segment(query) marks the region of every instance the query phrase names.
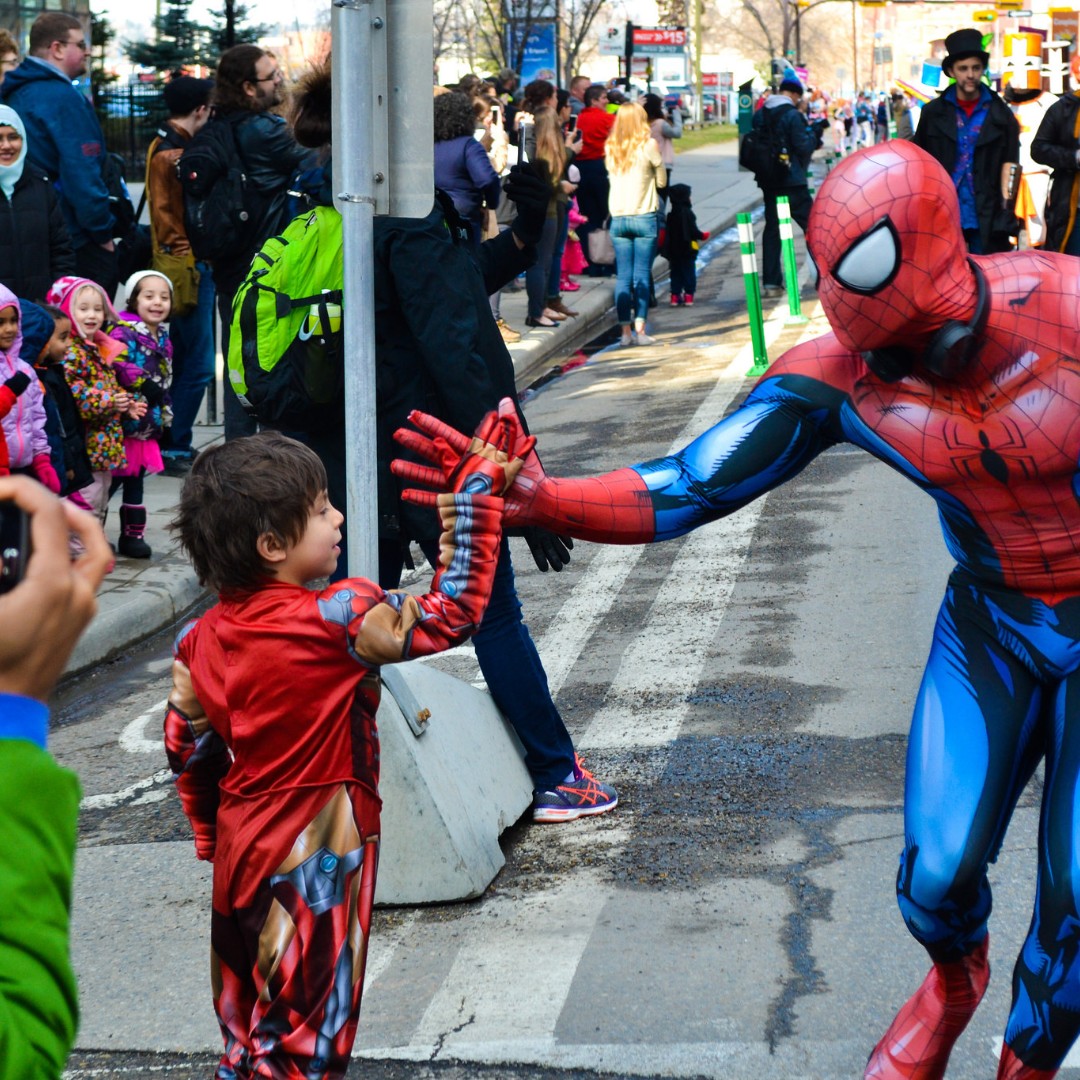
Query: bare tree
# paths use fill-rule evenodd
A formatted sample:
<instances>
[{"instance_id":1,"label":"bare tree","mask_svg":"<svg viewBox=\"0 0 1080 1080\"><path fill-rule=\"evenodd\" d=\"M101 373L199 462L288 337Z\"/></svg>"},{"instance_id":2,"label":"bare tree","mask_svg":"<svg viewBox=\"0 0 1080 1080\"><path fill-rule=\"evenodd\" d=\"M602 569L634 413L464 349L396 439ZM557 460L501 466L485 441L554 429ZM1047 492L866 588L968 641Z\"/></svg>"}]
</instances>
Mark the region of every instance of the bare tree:
<instances>
[{"instance_id":1,"label":"bare tree","mask_svg":"<svg viewBox=\"0 0 1080 1080\"><path fill-rule=\"evenodd\" d=\"M756 60L756 67L767 82L770 78L770 63L773 58L795 59L797 39L801 55L797 58L810 68L812 82L830 82L837 61L851 56L852 48L850 29L844 8L829 0L814 0L806 7L799 7L791 0L731 0L709 14L704 33L705 43L738 40ZM829 4L820 12L815 9Z\"/></svg>"},{"instance_id":2,"label":"bare tree","mask_svg":"<svg viewBox=\"0 0 1080 1080\"><path fill-rule=\"evenodd\" d=\"M571 79L577 72L582 55L592 51L587 46L592 45L593 29L597 15L605 8L610 11L612 5L606 0L563 0L562 11L562 31L564 46L564 72L563 85L568 87Z\"/></svg>"}]
</instances>

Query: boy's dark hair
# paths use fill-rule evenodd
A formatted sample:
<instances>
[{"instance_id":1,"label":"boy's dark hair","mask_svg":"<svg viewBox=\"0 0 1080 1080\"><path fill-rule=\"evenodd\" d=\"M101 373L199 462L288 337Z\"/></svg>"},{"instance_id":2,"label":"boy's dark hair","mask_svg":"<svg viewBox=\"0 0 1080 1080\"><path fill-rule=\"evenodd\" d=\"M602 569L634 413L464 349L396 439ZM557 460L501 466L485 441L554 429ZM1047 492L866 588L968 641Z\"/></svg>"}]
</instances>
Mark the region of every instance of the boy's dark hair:
<instances>
[{"instance_id":1,"label":"boy's dark hair","mask_svg":"<svg viewBox=\"0 0 1080 1080\"><path fill-rule=\"evenodd\" d=\"M52 318L55 323L62 321L72 322L70 317L58 306L40 301L35 301L41 309L47 313Z\"/></svg>"},{"instance_id":2,"label":"boy's dark hair","mask_svg":"<svg viewBox=\"0 0 1080 1080\"><path fill-rule=\"evenodd\" d=\"M327 487L326 471L317 455L304 445L277 432L268 431L213 446L198 454L182 489L177 513L170 525L198 575L200 583L220 592L256 590L274 576L257 555L257 538L269 532L282 544L296 544L305 532L313 503Z\"/></svg>"},{"instance_id":3,"label":"boy's dark hair","mask_svg":"<svg viewBox=\"0 0 1080 1080\"><path fill-rule=\"evenodd\" d=\"M300 145L312 148L321 148L331 143L332 83L331 60L328 55L324 60L313 64L301 77L291 97L292 104L291 121L294 137Z\"/></svg>"}]
</instances>

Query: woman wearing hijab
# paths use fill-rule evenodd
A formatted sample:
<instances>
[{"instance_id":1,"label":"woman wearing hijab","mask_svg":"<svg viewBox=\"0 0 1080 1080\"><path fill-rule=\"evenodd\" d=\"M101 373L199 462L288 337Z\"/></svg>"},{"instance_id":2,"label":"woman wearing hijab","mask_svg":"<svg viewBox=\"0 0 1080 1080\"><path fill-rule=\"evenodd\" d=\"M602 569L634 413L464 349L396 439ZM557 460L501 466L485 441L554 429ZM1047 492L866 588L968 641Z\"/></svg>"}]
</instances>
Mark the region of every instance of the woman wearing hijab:
<instances>
[{"instance_id":1,"label":"woman wearing hijab","mask_svg":"<svg viewBox=\"0 0 1080 1080\"><path fill-rule=\"evenodd\" d=\"M24 122L12 108L0 104L0 267L0 282L18 297L40 301L58 278L74 273L76 262L55 190L45 177L26 167L27 144Z\"/></svg>"}]
</instances>

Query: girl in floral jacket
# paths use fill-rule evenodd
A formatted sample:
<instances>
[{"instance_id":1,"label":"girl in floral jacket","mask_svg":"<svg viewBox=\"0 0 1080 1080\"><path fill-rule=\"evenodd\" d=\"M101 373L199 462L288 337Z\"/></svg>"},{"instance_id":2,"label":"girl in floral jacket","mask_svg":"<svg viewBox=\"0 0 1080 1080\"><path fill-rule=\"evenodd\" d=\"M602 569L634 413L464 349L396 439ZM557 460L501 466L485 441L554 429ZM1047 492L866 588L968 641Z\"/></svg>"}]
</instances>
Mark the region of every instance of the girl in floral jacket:
<instances>
[{"instance_id":1,"label":"girl in floral jacket","mask_svg":"<svg viewBox=\"0 0 1080 1080\"><path fill-rule=\"evenodd\" d=\"M106 516L113 470L126 465L122 418L139 419L146 413L146 397L124 390L119 383L112 364L124 354L124 346L103 332L107 317L116 320L116 313L102 287L86 278L67 276L55 282L46 299L61 309L71 321L72 331L71 343L64 364L65 375L85 426L88 455L95 479L79 493L103 524Z\"/></svg>"},{"instance_id":2,"label":"girl in floral jacket","mask_svg":"<svg viewBox=\"0 0 1080 1080\"><path fill-rule=\"evenodd\" d=\"M143 504L143 477L163 471L164 465L159 444L164 424L171 418L168 390L171 382L172 346L165 323L170 314L172 303L172 285L166 277L152 271L138 271L125 284L126 308L110 331L110 336L126 346L126 354L114 364L120 386L146 398L148 407L142 418L123 420L125 466L113 470L112 490L122 486L120 553L133 558L150 558L152 550L145 540L146 510Z\"/></svg>"}]
</instances>

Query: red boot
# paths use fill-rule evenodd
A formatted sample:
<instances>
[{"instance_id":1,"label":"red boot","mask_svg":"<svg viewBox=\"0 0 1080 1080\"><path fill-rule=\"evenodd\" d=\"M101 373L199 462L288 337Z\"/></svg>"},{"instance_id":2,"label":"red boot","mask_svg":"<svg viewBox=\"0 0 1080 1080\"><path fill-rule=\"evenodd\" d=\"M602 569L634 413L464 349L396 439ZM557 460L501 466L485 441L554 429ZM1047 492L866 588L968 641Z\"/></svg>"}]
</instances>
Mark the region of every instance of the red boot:
<instances>
[{"instance_id":1,"label":"red boot","mask_svg":"<svg viewBox=\"0 0 1080 1080\"><path fill-rule=\"evenodd\" d=\"M1057 1075L1058 1070L1041 1070L1024 1064L1007 1045L1003 1045L997 1076L997 1080L1050 1080Z\"/></svg>"},{"instance_id":2,"label":"red boot","mask_svg":"<svg viewBox=\"0 0 1080 1080\"><path fill-rule=\"evenodd\" d=\"M990 974L987 935L971 954L958 961L934 964L918 990L901 1009L888 1030L871 1054L864 1073L864 1080L942 1080L954 1044L970 1020L985 992Z\"/></svg>"}]
</instances>

